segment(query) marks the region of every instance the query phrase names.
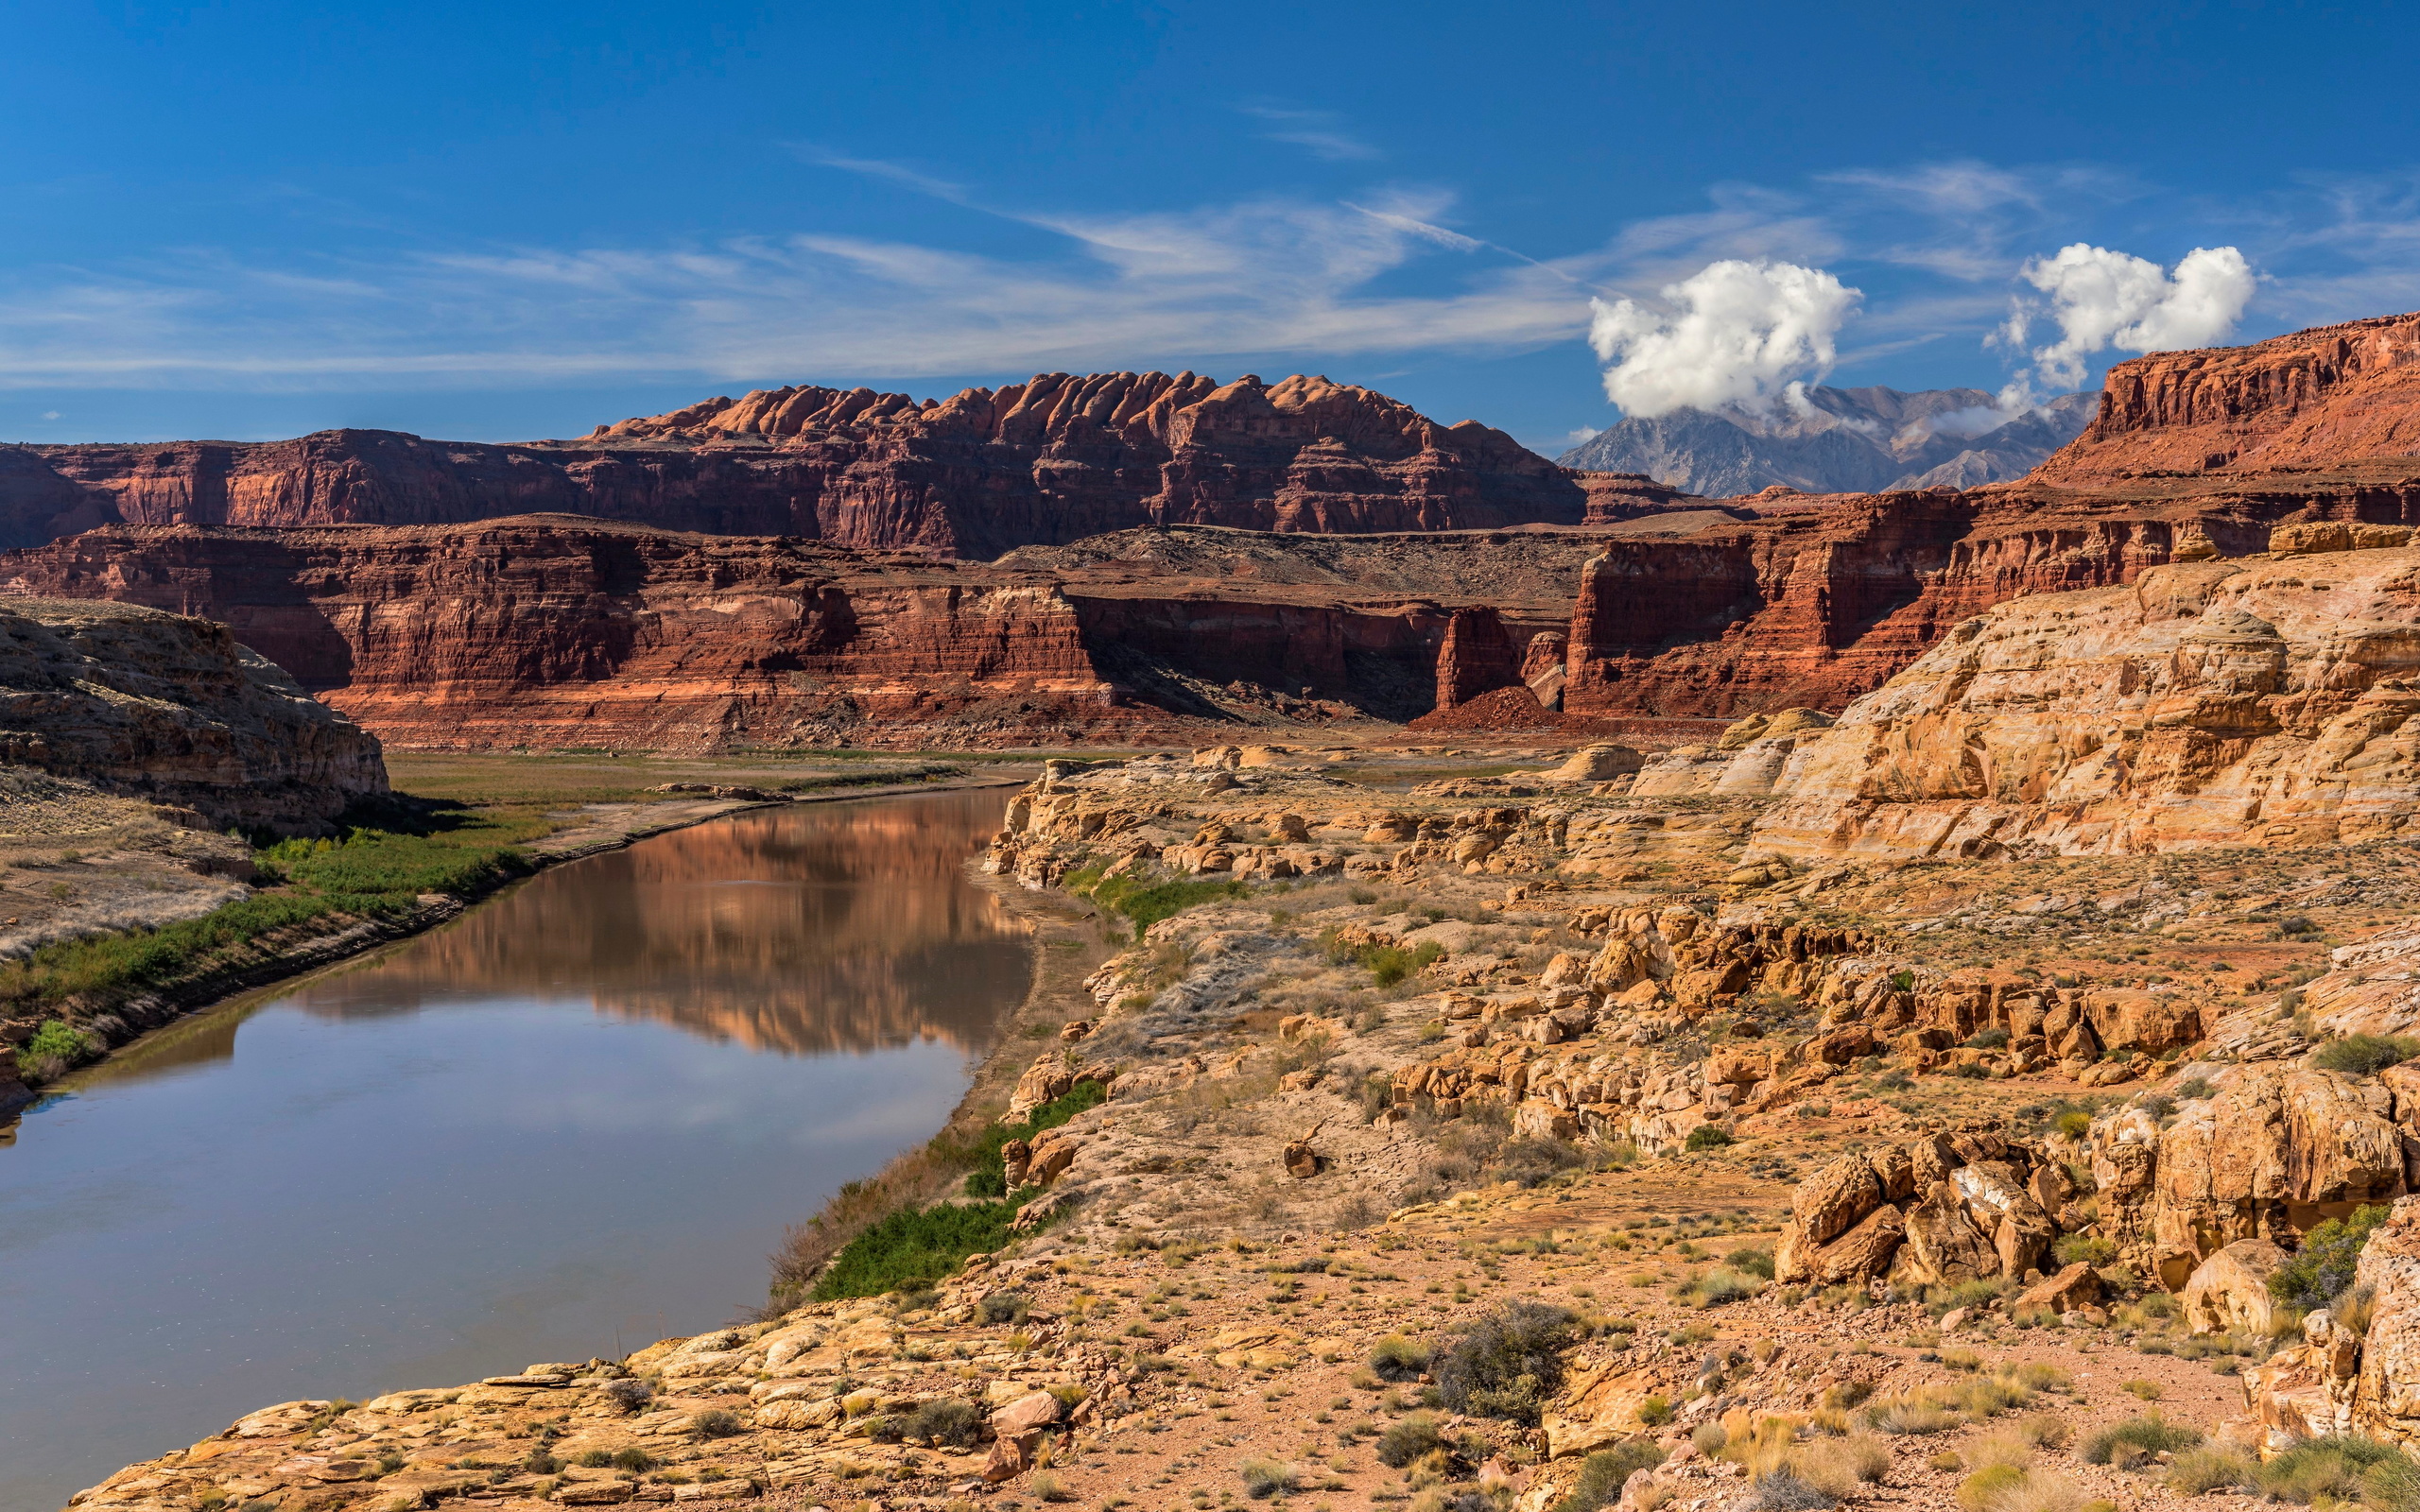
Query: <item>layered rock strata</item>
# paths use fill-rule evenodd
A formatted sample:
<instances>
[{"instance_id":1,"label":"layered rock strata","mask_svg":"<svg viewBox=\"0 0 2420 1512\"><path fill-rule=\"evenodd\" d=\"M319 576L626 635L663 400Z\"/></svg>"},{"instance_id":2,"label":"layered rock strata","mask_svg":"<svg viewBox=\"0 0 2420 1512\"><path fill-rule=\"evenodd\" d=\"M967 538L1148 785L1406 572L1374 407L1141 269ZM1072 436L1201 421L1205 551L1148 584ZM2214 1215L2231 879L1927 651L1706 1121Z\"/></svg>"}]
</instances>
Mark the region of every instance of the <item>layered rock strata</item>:
<instances>
[{"instance_id":1,"label":"layered rock strata","mask_svg":"<svg viewBox=\"0 0 2420 1512\"><path fill-rule=\"evenodd\" d=\"M1432 698L1434 660L1453 610L1435 594L1513 593L1512 612L1549 620L1591 543L1576 534L1384 536L1293 558L1285 537L1198 530L1139 532L1136 555L1108 548L1069 570L1046 557L974 565L793 540L683 535L558 515L443 527L108 527L9 558L4 584L12 593L120 600L212 619L390 742L427 747L612 745L679 750L753 745L1033 744L1090 739L1168 740L1207 725L1325 726L1417 715ZM1270 565L1259 581L1219 571L1237 556Z\"/></svg>"},{"instance_id":2,"label":"layered rock strata","mask_svg":"<svg viewBox=\"0 0 2420 1512\"><path fill-rule=\"evenodd\" d=\"M430 440L396 432L340 429L282 442L48 446L0 449L0 545L32 544L93 524L295 526L328 524L427 525L558 510L678 530L803 537L870 549L907 549L982 558L1021 544L1063 541L1148 524L1191 523L1285 531L1400 531L1604 521L1668 506L1675 492L1643 478L1571 473L1475 421L1444 426L1374 391L1300 375L1270 386L1251 375L1224 386L1196 374L1047 374L999 389L971 388L943 401L806 387L715 399L666 415L599 427L585 439L497 445Z\"/></svg>"},{"instance_id":3,"label":"layered rock strata","mask_svg":"<svg viewBox=\"0 0 2420 1512\"><path fill-rule=\"evenodd\" d=\"M1904 857L1995 853L2126 853L2257 842L2292 845L2351 843L2400 834L2420 810L2420 553L2383 549L2248 562L2216 561L2158 567L2130 586L2019 600L1968 622L1882 689L1853 703L1834 727L1792 753L1777 787L1788 799L1758 822L1754 844L1768 854Z\"/></svg>"},{"instance_id":4,"label":"layered rock strata","mask_svg":"<svg viewBox=\"0 0 2420 1512\"><path fill-rule=\"evenodd\" d=\"M312 833L358 799L388 791L379 742L343 715L309 696L284 670L237 642L224 625L123 604L19 598L0 602L0 765L38 768L185 812L200 824Z\"/></svg>"}]
</instances>

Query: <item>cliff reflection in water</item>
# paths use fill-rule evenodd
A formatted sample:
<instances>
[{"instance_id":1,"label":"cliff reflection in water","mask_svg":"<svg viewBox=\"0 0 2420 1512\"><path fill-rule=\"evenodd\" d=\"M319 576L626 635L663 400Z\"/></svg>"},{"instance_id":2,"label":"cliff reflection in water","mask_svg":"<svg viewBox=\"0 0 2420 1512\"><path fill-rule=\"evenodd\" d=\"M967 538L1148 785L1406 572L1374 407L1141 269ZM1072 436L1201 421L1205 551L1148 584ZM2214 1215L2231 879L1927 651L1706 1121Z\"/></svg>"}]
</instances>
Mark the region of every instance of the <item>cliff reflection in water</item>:
<instances>
[{"instance_id":1,"label":"cliff reflection in water","mask_svg":"<svg viewBox=\"0 0 2420 1512\"><path fill-rule=\"evenodd\" d=\"M927 1039L976 1049L996 1018L988 994L963 991L964 983L1021 980L1026 971L1023 938L990 895L967 883L961 868L998 822L1003 795L979 791L767 810L672 833L541 875L449 927L358 970L312 983L287 1000L314 1015L354 1016L408 1011L462 993L585 999L606 1013L660 1020L704 1037L789 1055L868 1049Z\"/></svg>"}]
</instances>

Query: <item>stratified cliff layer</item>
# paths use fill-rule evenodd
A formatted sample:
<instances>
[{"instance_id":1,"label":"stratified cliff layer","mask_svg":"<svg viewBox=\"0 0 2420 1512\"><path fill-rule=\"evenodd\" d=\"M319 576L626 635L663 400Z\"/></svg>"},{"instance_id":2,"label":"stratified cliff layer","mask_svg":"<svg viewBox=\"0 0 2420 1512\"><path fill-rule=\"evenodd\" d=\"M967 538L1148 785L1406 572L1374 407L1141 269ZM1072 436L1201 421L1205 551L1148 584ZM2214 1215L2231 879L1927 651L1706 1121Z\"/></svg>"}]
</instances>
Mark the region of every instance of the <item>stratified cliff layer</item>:
<instances>
[{"instance_id":1,"label":"stratified cliff layer","mask_svg":"<svg viewBox=\"0 0 2420 1512\"><path fill-rule=\"evenodd\" d=\"M0 448L0 545L32 545L99 523L267 526L453 524L541 511L572 512L678 530L795 536L872 549L908 548L969 558L1154 524L1201 524L1282 531L1351 532L1481 528L1617 518L1671 502L1675 492L1642 478L1569 472L1475 421L1445 426L1372 390L1298 375L1270 387L1251 375L1226 386L1192 374L1045 375L997 390L972 388L941 402L861 389L786 388L710 400L673 414L601 427L583 440L497 445L428 440L396 432L340 430L273 443L191 442Z\"/></svg>"},{"instance_id":2,"label":"stratified cliff layer","mask_svg":"<svg viewBox=\"0 0 2420 1512\"><path fill-rule=\"evenodd\" d=\"M1778 788L1789 799L1758 820L1754 843L1770 852L1903 858L1996 853L2137 853L2252 842L2301 846L2356 843L2402 833L2420 808L2420 554L2399 546L2264 561L2182 564L2147 571L2133 586L2019 600L1969 622L1792 755Z\"/></svg>"},{"instance_id":3,"label":"stratified cliff layer","mask_svg":"<svg viewBox=\"0 0 2420 1512\"><path fill-rule=\"evenodd\" d=\"M312 831L360 797L386 792L388 785L378 742L346 718L308 696L282 668L237 643L224 625L122 604L19 598L0 604L0 765L41 768L114 792L194 811L215 825Z\"/></svg>"},{"instance_id":4,"label":"stratified cliff layer","mask_svg":"<svg viewBox=\"0 0 2420 1512\"><path fill-rule=\"evenodd\" d=\"M1370 537L1354 548L1288 556L1286 538L1189 528L1094 542L1087 560L960 563L786 539L686 535L559 515L434 527L108 527L9 557L0 584L16 593L120 600L212 619L390 742L424 747L603 745L678 750L811 744L994 745L1181 738L1198 726L1403 720L1426 710L1452 594L1504 597L1543 629L1558 624L1594 541L1567 532ZM1233 569L1256 559L1270 569L1263 582Z\"/></svg>"}]
</instances>

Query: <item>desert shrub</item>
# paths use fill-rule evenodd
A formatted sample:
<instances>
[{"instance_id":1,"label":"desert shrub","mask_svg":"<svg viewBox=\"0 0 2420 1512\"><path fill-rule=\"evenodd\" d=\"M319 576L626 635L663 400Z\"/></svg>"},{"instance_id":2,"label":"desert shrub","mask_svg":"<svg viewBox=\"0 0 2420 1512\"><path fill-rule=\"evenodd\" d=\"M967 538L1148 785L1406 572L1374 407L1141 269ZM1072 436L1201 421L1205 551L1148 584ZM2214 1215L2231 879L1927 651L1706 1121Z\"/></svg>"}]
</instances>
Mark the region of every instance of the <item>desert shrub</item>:
<instances>
[{"instance_id":1,"label":"desert shrub","mask_svg":"<svg viewBox=\"0 0 2420 1512\"><path fill-rule=\"evenodd\" d=\"M1708 1457L1715 1457L1728 1445L1729 1434L1720 1422L1709 1420L1699 1424L1690 1434L1690 1442L1700 1453Z\"/></svg>"},{"instance_id":2,"label":"desert shrub","mask_svg":"<svg viewBox=\"0 0 2420 1512\"><path fill-rule=\"evenodd\" d=\"M2364 1205L2343 1219L2328 1219L2309 1230L2296 1253L2270 1276L2269 1286L2273 1297L2287 1305L2308 1310L2325 1306L2353 1284L2357 1261L2371 1233L2388 1218L2391 1210L2386 1205Z\"/></svg>"},{"instance_id":3,"label":"desert shrub","mask_svg":"<svg viewBox=\"0 0 2420 1512\"><path fill-rule=\"evenodd\" d=\"M1029 1308L1029 1300L1025 1294L1013 1291L1002 1291L987 1294L978 1305L978 1314L983 1323L994 1325L1012 1325L1023 1321Z\"/></svg>"},{"instance_id":4,"label":"desert shrub","mask_svg":"<svg viewBox=\"0 0 2420 1512\"><path fill-rule=\"evenodd\" d=\"M1847 1500L1862 1485L1879 1483L1889 1471L1892 1457L1886 1445L1869 1435L1852 1435L1824 1440L1800 1448L1791 1456L1791 1469L1803 1479L1841 1500Z\"/></svg>"},{"instance_id":5,"label":"desert shrub","mask_svg":"<svg viewBox=\"0 0 2420 1512\"><path fill-rule=\"evenodd\" d=\"M1756 1478L1747 1495L1731 1503L1734 1512L1825 1512L1839 1504L1837 1498L1785 1468Z\"/></svg>"},{"instance_id":6,"label":"desert shrub","mask_svg":"<svg viewBox=\"0 0 2420 1512\"><path fill-rule=\"evenodd\" d=\"M2147 1454L2178 1452L2200 1445L2203 1436L2199 1430L2183 1423L2169 1423L2155 1411L2100 1430L2086 1440L2081 1452L2083 1459L2091 1464L2109 1464L2120 1456L2120 1452L2129 1449Z\"/></svg>"},{"instance_id":7,"label":"desert shrub","mask_svg":"<svg viewBox=\"0 0 2420 1512\"><path fill-rule=\"evenodd\" d=\"M2355 1034L2326 1042L2311 1055L2309 1063L2320 1069L2354 1076L2367 1076L2420 1055L2420 1040L2407 1037Z\"/></svg>"},{"instance_id":8,"label":"desert shrub","mask_svg":"<svg viewBox=\"0 0 2420 1512\"><path fill-rule=\"evenodd\" d=\"M2002 1048L2009 1044L2012 1038L2009 1029L1994 1025L1979 1031L1964 1043L1967 1048L1979 1049L1994 1049Z\"/></svg>"},{"instance_id":9,"label":"desert shrub","mask_svg":"<svg viewBox=\"0 0 2420 1512\"><path fill-rule=\"evenodd\" d=\"M2083 1108L2072 1108L2060 1113L2053 1122L2054 1132L2072 1139L2081 1138L2089 1130L2092 1120L2091 1114Z\"/></svg>"},{"instance_id":10,"label":"desert shrub","mask_svg":"<svg viewBox=\"0 0 2420 1512\"><path fill-rule=\"evenodd\" d=\"M720 1409L713 1409L696 1416L689 1424L691 1433L700 1438L712 1439L735 1436L746 1430L735 1413Z\"/></svg>"},{"instance_id":11,"label":"desert shrub","mask_svg":"<svg viewBox=\"0 0 2420 1512\"><path fill-rule=\"evenodd\" d=\"M1251 1458L1240 1463L1236 1469L1248 1496L1255 1500L1263 1500L1283 1492L1291 1492L1298 1485L1298 1472L1289 1465L1264 1458Z\"/></svg>"},{"instance_id":12,"label":"desert shrub","mask_svg":"<svg viewBox=\"0 0 2420 1512\"><path fill-rule=\"evenodd\" d=\"M1571 1491L1552 1512L1595 1512L1617 1501L1624 1486L1635 1471L1658 1468L1668 1457L1663 1448L1643 1435L1626 1439L1613 1447L1588 1454Z\"/></svg>"},{"instance_id":13,"label":"desert shrub","mask_svg":"<svg viewBox=\"0 0 2420 1512\"><path fill-rule=\"evenodd\" d=\"M659 1462L646 1451L635 1447L624 1449L613 1454L609 1463L614 1468L639 1473L654 1469Z\"/></svg>"},{"instance_id":14,"label":"desert shrub","mask_svg":"<svg viewBox=\"0 0 2420 1512\"><path fill-rule=\"evenodd\" d=\"M652 1389L646 1381L630 1377L623 1377L609 1382L602 1387L602 1393L610 1404L626 1415L634 1414L642 1410L653 1396Z\"/></svg>"},{"instance_id":15,"label":"desert shrub","mask_svg":"<svg viewBox=\"0 0 2420 1512\"><path fill-rule=\"evenodd\" d=\"M2014 1431L2036 1449L2063 1449L2071 1439L2072 1429L2067 1420L2054 1413L2040 1412L2027 1415L2014 1425Z\"/></svg>"},{"instance_id":16,"label":"desert shrub","mask_svg":"<svg viewBox=\"0 0 2420 1512\"><path fill-rule=\"evenodd\" d=\"M979 1441L984 1420L984 1414L972 1402L956 1399L937 1399L922 1402L908 1422L907 1436L919 1441L970 1449Z\"/></svg>"},{"instance_id":17,"label":"desert shrub","mask_svg":"<svg viewBox=\"0 0 2420 1512\"><path fill-rule=\"evenodd\" d=\"M1754 1247L1741 1247L1731 1251L1723 1257L1723 1264L1743 1274L1770 1281L1775 1273L1772 1250Z\"/></svg>"},{"instance_id":18,"label":"desert shrub","mask_svg":"<svg viewBox=\"0 0 2420 1512\"><path fill-rule=\"evenodd\" d=\"M1002 1148L1011 1138L1030 1141L1041 1132L1063 1125L1080 1113L1106 1101L1107 1089L1096 1080L1079 1081L1064 1094L1033 1109L1023 1122L989 1124L972 1145L946 1152L973 1167L964 1180L964 1192L971 1196L999 1198L1009 1195Z\"/></svg>"},{"instance_id":19,"label":"desert shrub","mask_svg":"<svg viewBox=\"0 0 2420 1512\"><path fill-rule=\"evenodd\" d=\"M2029 1362L2024 1364L2002 1366L1997 1372L2029 1390L2065 1392L2072 1387L2072 1378L2066 1369L2044 1362Z\"/></svg>"},{"instance_id":20,"label":"desert shrub","mask_svg":"<svg viewBox=\"0 0 2420 1512\"><path fill-rule=\"evenodd\" d=\"M2254 1486L2254 1465L2240 1453L2204 1447L2187 1451L2176 1456L2165 1479L2170 1488L2186 1495L2199 1495L2227 1487Z\"/></svg>"},{"instance_id":21,"label":"desert shrub","mask_svg":"<svg viewBox=\"0 0 2420 1512\"><path fill-rule=\"evenodd\" d=\"M2083 1263L2098 1268L2114 1263L2119 1254L2114 1241L2099 1235L2068 1234L2061 1237L2053 1246L2053 1255L2058 1263L2064 1265Z\"/></svg>"},{"instance_id":22,"label":"desert shrub","mask_svg":"<svg viewBox=\"0 0 2420 1512\"><path fill-rule=\"evenodd\" d=\"M1444 949L1432 939L1409 950L1400 947L1379 946L1364 947L1359 957L1370 971L1374 985L1382 988L1393 987L1444 956Z\"/></svg>"},{"instance_id":23,"label":"desert shrub","mask_svg":"<svg viewBox=\"0 0 2420 1512\"><path fill-rule=\"evenodd\" d=\"M1402 1469L1433 1451L1443 1447L1444 1441L1434 1416L1427 1413L1414 1413L1390 1425L1378 1438L1374 1452L1380 1463L1391 1468Z\"/></svg>"},{"instance_id":24,"label":"desert shrub","mask_svg":"<svg viewBox=\"0 0 2420 1512\"><path fill-rule=\"evenodd\" d=\"M1959 1504L1969 1512L1987 1512L1998 1497L2021 1485L2026 1478L2026 1469L2020 1465L2001 1463L1984 1467L1963 1479L1956 1489L1955 1498Z\"/></svg>"},{"instance_id":25,"label":"desert shrub","mask_svg":"<svg viewBox=\"0 0 2420 1512\"><path fill-rule=\"evenodd\" d=\"M2404 1458L2394 1447L2360 1435L2308 1438L2253 1470L2259 1487L2273 1497L2307 1504L2323 1500L2350 1500L2361 1494L2365 1476L2377 1467L2393 1467Z\"/></svg>"},{"instance_id":26,"label":"desert shrub","mask_svg":"<svg viewBox=\"0 0 2420 1512\"><path fill-rule=\"evenodd\" d=\"M1975 1379L1961 1383L1950 1398L1950 1404L1979 1420L2030 1403L2031 1393L2020 1383L2005 1377L1994 1376Z\"/></svg>"},{"instance_id":27,"label":"desert shrub","mask_svg":"<svg viewBox=\"0 0 2420 1512\"><path fill-rule=\"evenodd\" d=\"M531 1449L523 1460L521 1468L529 1474L551 1475L562 1468L562 1464L544 1444ZM388 1455L377 1462L384 1473L393 1473L403 1468L405 1462L400 1455ZM389 1458L395 1461L390 1468L388 1463Z\"/></svg>"},{"instance_id":28,"label":"desert shrub","mask_svg":"<svg viewBox=\"0 0 2420 1512\"><path fill-rule=\"evenodd\" d=\"M1895 1436L1924 1435L1942 1432L1956 1425L1957 1417L1929 1393L1919 1391L1898 1394L1874 1401L1866 1407L1864 1416L1868 1425L1877 1432Z\"/></svg>"},{"instance_id":29,"label":"desert shrub","mask_svg":"<svg viewBox=\"0 0 2420 1512\"><path fill-rule=\"evenodd\" d=\"M1516 1300L1474 1322L1432 1366L1443 1404L1457 1413L1503 1418L1535 1427L1543 1406L1562 1383L1564 1369L1561 1352L1573 1340L1574 1317L1565 1308Z\"/></svg>"},{"instance_id":30,"label":"desert shrub","mask_svg":"<svg viewBox=\"0 0 2420 1512\"><path fill-rule=\"evenodd\" d=\"M1690 1153L1723 1147L1736 1143L1736 1138L1728 1131L1715 1125L1708 1124L1700 1125L1692 1130L1685 1143L1685 1149Z\"/></svg>"},{"instance_id":31,"label":"desert shrub","mask_svg":"<svg viewBox=\"0 0 2420 1512\"><path fill-rule=\"evenodd\" d=\"M1370 1368L1383 1380L1401 1383L1414 1380L1427 1369L1430 1357L1429 1349L1399 1334L1389 1334L1374 1344L1369 1359Z\"/></svg>"},{"instance_id":32,"label":"desert shrub","mask_svg":"<svg viewBox=\"0 0 2420 1512\"><path fill-rule=\"evenodd\" d=\"M1692 1305L1701 1308L1708 1308L1753 1297L1762 1289L1761 1282L1726 1266L1718 1266L1685 1284L1680 1295Z\"/></svg>"},{"instance_id":33,"label":"desert shrub","mask_svg":"<svg viewBox=\"0 0 2420 1512\"><path fill-rule=\"evenodd\" d=\"M1650 1427L1659 1427L1670 1422L1676 1412L1668 1397L1659 1393L1650 1395L1643 1399L1635 1411L1636 1419L1643 1425Z\"/></svg>"}]
</instances>

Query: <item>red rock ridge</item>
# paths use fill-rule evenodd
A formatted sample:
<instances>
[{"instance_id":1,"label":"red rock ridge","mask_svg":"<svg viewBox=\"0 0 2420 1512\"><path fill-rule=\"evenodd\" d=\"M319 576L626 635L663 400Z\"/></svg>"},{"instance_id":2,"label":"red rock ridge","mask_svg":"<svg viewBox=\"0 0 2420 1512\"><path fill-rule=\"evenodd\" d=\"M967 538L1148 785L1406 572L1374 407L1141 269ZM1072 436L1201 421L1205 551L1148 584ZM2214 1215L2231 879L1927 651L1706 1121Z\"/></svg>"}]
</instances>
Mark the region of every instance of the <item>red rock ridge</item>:
<instances>
[{"instance_id":1,"label":"red rock ridge","mask_svg":"<svg viewBox=\"0 0 2420 1512\"><path fill-rule=\"evenodd\" d=\"M599 428L582 440L497 445L437 441L389 431L335 430L286 441L20 447L0 454L0 544L33 544L98 523L268 525L453 524L539 511L564 511L679 530L802 537L876 550L909 548L968 558L1155 524L1201 524L1275 531L1374 532L1605 522L1669 507L1683 496L1641 477L1569 472L1475 421L1444 426L1377 392L1299 375L1269 387L1252 375L1222 386L1196 374L1047 374L997 390L971 388L943 401L813 387L762 391Z\"/></svg>"},{"instance_id":2,"label":"red rock ridge","mask_svg":"<svg viewBox=\"0 0 2420 1512\"><path fill-rule=\"evenodd\" d=\"M2420 448L2420 314L2406 314L2310 329L2241 347L2154 353L2118 364L2107 374L2099 415L2078 438L2036 469L2026 484L2076 487L2119 479L2326 468L2380 456L2408 457Z\"/></svg>"}]
</instances>

